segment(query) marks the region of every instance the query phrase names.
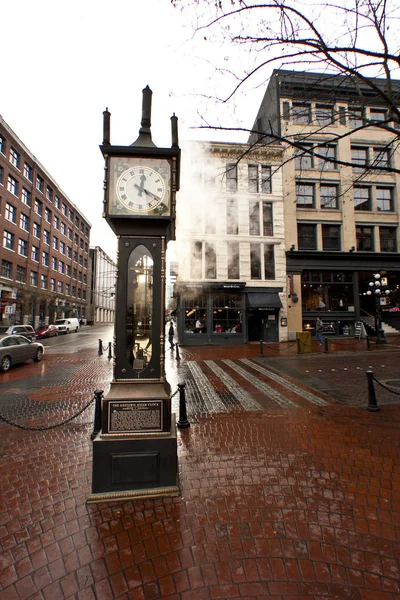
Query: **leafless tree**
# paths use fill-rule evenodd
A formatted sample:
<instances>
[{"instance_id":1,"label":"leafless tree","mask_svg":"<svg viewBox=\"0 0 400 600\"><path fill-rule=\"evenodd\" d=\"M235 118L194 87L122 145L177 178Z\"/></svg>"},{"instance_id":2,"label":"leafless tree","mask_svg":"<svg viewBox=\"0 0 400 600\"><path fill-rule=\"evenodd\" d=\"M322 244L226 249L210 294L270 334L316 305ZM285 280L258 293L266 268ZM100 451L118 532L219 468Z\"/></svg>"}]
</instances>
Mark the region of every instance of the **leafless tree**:
<instances>
[{"instance_id":1,"label":"leafless tree","mask_svg":"<svg viewBox=\"0 0 400 600\"><path fill-rule=\"evenodd\" d=\"M217 39L228 43L228 51L232 44L238 45L252 57L252 66L242 73L220 68L225 76L232 76L232 85L229 94L219 100L225 103L232 99L239 90L253 82L257 86L264 85L271 74L273 68L312 72L335 76L356 93L358 106L362 108L374 101L386 109L386 118L377 123L364 117L361 123L343 133L332 133L328 125L320 125L319 135L325 134L330 142L372 126L379 127L392 135L390 143L393 152L400 142L400 48L398 35L400 20L400 7L395 0L339 0L335 2L314 3L310 0L273 0L268 2L236 0L170 0L176 7L190 11L195 18L193 27L195 35L201 35L203 40ZM251 140L267 143L283 142L302 150L302 145L298 139L280 135L269 122L263 125L264 129L260 132L256 125L249 129L238 128L237 131L248 131ZM375 165L370 165L370 169L400 173L393 165L382 168L382 160ZM323 141L311 150L320 158L325 159ZM316 132L314 126L310 131L304 130L303 141ZM217 127L231 131L237 128L227 127ZM211 123L203 127L216 129ZM343 165L354 166L343 161Z\"/></svg>"}]
</instances>

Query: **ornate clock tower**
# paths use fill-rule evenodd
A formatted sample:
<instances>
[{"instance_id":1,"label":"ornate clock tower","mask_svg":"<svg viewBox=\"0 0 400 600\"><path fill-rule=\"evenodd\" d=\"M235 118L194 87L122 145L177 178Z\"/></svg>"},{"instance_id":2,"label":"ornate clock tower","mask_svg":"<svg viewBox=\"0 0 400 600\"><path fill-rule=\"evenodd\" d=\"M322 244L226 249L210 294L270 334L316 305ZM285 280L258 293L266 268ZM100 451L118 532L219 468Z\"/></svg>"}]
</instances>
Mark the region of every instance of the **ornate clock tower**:
<instances>
[{"instance_id":1,"label":"ornate clock tower","mask_svg":"<svg viewBox=\"0 0 400 600\"><path fill-rule=\"evenodd\" d=\"M118 238L116 307L114 376L110 389L102 404L102 429L93 442L93 475L92 492L87 502L95 502L179 494L177 474L177 441L175 420L171 413L170 386L165 375L164 355L165 351L165 302L166 247L169 240L175 239L175 218L176 192L179 188L180 154L178 143L177 118L171 116L172 136L172 148L156 148L151 137L151 91L148 86L143 91L142 119L138 139L130 146L115 146L110 144L110 112L104 111L103 142L100 148L105 159L104 204L103 215Z\"/></svg>"}]
</instances>

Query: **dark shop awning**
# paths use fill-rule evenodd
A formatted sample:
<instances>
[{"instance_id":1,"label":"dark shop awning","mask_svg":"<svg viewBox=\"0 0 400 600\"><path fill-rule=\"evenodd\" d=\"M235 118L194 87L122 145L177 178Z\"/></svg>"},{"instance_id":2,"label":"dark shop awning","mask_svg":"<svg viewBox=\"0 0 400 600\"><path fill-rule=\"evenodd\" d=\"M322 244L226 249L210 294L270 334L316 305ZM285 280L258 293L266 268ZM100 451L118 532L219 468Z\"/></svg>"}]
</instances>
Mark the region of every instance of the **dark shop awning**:
<instances>
[{"instance_id":1,"label":"dark shop awning","mask_svg":"<svg viewBox=\"0 0 400 600\"><path fill-rule=\"evenodd\" d=\"M248 308L260 308L258 309L267 308L282 308L282 304L280 300L279 296L277 292L272 292L268 293L247 293Z\"/></svg>"}]
</instances>

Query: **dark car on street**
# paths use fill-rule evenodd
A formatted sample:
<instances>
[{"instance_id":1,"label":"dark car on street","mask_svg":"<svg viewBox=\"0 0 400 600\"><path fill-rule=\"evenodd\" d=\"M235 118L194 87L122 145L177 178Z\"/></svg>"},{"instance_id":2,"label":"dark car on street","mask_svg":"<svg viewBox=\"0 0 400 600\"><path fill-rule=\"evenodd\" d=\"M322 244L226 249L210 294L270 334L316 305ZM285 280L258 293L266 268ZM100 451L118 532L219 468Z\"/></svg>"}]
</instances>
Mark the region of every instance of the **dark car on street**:
<instances>
[{"instance_id":1,"label":"dark car on street","mask_svg":"<svg viewBox=\"0 0 400 600\"><path fill-rule=\"evenodd\" d=\"M8 326L3 324L0 328L0 335L21 335L26 337L32 341L36 339L36 335L34 330L32 326L28 325L14 325Z\"/></svg>"},{"instance_id":2,"label":"dark car on street","mask_svg":"<svg viewBox=\"0 0 400 600\"><path fill-rule=\"evenodd\" d=\"M58 326L54 325L47 325L49 326L40 328L35 331L37 340L38 339L42 339L60 335L59 334Z\"/></svg>"},{"instance_id":3,"label":"dark car on street","mask_svg":"<svg viewBox=\"0 0 400 600\"><path fill-rule=\"evenodd\" d=\"M0 371L8 371L12 365L25 362L26 360L32 359L37 362L41 362L44 352L44 346L39 342L33 342L21 335L0 335Z\"/></svg>"}]
</instances>

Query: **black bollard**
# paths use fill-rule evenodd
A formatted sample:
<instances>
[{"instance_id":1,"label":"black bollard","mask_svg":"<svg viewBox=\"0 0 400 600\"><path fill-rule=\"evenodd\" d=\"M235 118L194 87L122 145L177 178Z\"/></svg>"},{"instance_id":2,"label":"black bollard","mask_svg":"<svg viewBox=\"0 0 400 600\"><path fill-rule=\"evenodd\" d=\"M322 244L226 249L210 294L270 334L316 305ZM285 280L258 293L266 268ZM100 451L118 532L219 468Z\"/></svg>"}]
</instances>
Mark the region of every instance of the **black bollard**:
<instances>
[{"instance_id":1,"label":"black bollard","mask_svg":"<svg viewBox=\"0 0 400 600\"><path fill-rule=\"evenodd\" d=\"M263 347L263 340L260 340L260 356L262 357L264 356Z\"/></svg>"},{"instance_id":2,"label":"black bollard","mask_svg":"<svg viewBox=\"0 0 400 600\"><path fill-rule=\"evenodd\" d=\"M102 341L100 338L98 341L98 355L101 356L103 355L103 348Z\"/></svg>"},{"instance_id":3,"label":"black bollard","mask_svg":"<svg viewBox=\"0 0 400 600\"><path fill-rule=\"evenodd\" d=\"M324 340L324 353L329 353L329 342L328 338L325 337Z\"/></svg>"},{"instance_id":4,"label":"black bollard","mask_svg":"<svg viewBox=\"0 0 400 600\"><path fill-rule=\"evenodd\" d=\"M297 354L301 354L302 353L301 348L301 342L299 338L297 338Z\"/></svg>"},{"instance_id":5,"label":"black bollard","mask_svg":"<svg viewBox=\"0 0 400 600\"><path fill-rule=\"evenodd\" d=\"M178 383L179 393L179 419L177 425L178 428L187 428L191 426L187 418L186 404L185 391L186 383Z\"/></svg>"},{"instance_id":6,"label":"black bollard","mask_svg":"<svg viewBox=\"0 0 400 600\"><path fill-rule=\"evenodd\" d=\"M103 390L95 390L94 394L95 398L94 426L93 431L91 435L92 442L96 437L101 429L102 413L102 408Z\"/></svg>"},{"instance_id":7,"label":"black bollard","mask_svg":"<svg viewBox=\"0 0 400 600\"><path fill-rule=\"evenodd\" d=\"M377 403L374 386L373 379L373 371L371 370L367 370L366 372L368 384L368 405L367 410L372 412L376 412L380 411L380 408Z\"/></svg>"},{"instance_id":8,"label":"black bollard","mask_svg":"<svg viewBox=\"0 0 400 600\"><path fill-rule=\"evenodd\" d=\"M367 344L367 350L371 351L371 348L369 336L367 334L366 338Z\"/></svg>"},{"instance_id":9,"label":"black bollard","mask_svg":"<svg viewBox=\"0 0 400 600\"><path fill-rule=\"evenodd\" d=\"M177 342L175 345L176 349L176 360L180 360L181 359L179 350L179 346Z\"/></svg>"},{"instance_id":10,"label":"black bollard","mask_svg":"<svg viewBox=\"0 0 400 600\"><path fill-rule=\"evenodd\" d=\"M112 359L112 342L109 342L108 347L108 359Z\"/></svg>"}]
</instances>

